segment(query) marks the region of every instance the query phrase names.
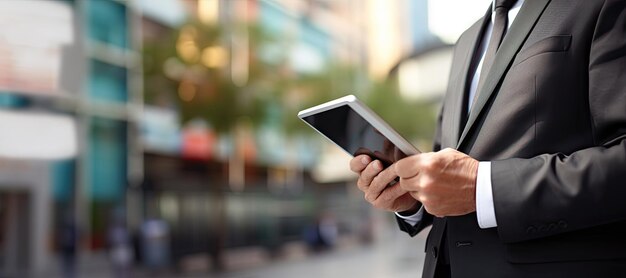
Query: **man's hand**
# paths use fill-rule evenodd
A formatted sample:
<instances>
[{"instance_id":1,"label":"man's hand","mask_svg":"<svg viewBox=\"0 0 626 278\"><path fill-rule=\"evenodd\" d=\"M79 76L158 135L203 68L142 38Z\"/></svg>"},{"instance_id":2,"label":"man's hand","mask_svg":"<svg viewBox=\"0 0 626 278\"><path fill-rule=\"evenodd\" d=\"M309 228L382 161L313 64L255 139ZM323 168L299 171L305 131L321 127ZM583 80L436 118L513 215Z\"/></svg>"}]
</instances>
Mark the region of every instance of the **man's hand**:
<instances>
[{"instance_id":1,"label":"man's hand","mask_svg":"<svg viewBox=\"0 0 626 278\"><path fill-rule=\"evenodd\" d=\"M476 179L479 162L465 154L452 149L445 149L439 152L423 153L405 158L395 163L395 171L400 178L400 186L423 205L427 212L438 217L463 215L476 211L475 201Z\"/></svg>"},{"instance_id":2,"label":"man's hand","mask_svg":"<svg viewBox=\"0 0 626 278\"><path fill-rule=\"evenodd\" d=\"M351 170L360 175L357 184L358 188L363 192L367 201L375 207L379 209L397 212L401 212L412 211L416 212L420 205L407 191L401 188L399 184L392 185L387 187L389 183L394 182L397 176L393 165L385 169L380 161L376 160L372 161L370 157L366 155L359 155L352 159L350 163Z\"/></svg>"}]
</instances>

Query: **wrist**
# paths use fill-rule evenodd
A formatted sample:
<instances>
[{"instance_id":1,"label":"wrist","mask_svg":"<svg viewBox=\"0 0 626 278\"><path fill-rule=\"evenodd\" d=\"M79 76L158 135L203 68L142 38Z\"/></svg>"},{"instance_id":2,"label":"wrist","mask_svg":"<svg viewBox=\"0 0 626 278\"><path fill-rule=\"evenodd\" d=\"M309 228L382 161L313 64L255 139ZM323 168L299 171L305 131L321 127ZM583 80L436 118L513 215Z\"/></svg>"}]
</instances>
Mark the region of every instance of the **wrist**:
<instances>
[{"instance_id":1,"label":"wrist","mask_svg":"<svg viewBox=\"0 0 626 278\"><path fill-rule=\"evenodd\" d=\"M402 211L396 211L396 213L402 216L408 216L415 215L419 210L421 208L421 204L418 202L416 202L412 207L406 210Z\"/></svg>"},{"instance_id":2,"label":"wrist","mask_svg":"<svg viewBox=\"0 0 626 278\"><path fill-rule=\"evenodd\" d=\"M472 212L476 210L476 194L477 182L479 163L477 160L472 159L470 166L470 182L468 186L469 190L468 195L468 199L470 200L469 205L470 203L471 208L470 208Z\"/></svg>"}]
</instances>

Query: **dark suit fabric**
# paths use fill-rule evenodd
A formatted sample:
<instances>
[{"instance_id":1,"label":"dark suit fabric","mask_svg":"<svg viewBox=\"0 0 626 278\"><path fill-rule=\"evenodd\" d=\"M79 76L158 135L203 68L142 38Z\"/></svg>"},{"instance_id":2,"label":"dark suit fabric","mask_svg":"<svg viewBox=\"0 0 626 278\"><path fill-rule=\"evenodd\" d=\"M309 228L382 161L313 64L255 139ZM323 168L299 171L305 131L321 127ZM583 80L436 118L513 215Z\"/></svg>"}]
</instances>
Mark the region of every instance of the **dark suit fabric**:
<instances>
[{"instance_id":1,"label":"dark suit fabric","mask_svg":"<svg viewBox=\"0 0 626 278\"><path fill-rule=\"evenodd\" d=\"M435 148L455 148L480 161L492 161L492 184L497 228L479 229L475 213L458 217L434 218L428 215L414 227L400 223L402 230L414 235L429 224L433 225L427 241L424 277L433 277L436 263L441 261L442 242L446 239L452 277L626 277L626 0L526 0L504 39L490 71L485 82L469 114L465 116L467 89L472 60L484 26L484 19L471 26L460 38L455 47L452 68L438 128Z\"/></svg>"}]
</instances>

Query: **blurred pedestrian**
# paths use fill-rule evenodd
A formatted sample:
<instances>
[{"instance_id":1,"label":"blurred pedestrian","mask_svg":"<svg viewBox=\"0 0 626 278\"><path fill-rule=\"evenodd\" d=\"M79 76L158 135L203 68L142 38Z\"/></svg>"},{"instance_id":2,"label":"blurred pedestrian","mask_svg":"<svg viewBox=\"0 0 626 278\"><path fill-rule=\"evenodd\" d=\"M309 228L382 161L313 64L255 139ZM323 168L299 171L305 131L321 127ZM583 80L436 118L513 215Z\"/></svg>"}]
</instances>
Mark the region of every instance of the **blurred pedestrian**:
<instances>
[{"instance_id":1,"label":"blurred pedestrian","mask_svg":"<svg viewBox=\"0 0 626 278\"><path fill-rule=\"evenodd\" d=\"M337 223L333 215L329 213L325 213L320 218L318 227L320 238L323 243L323 245L330 249L334 248L336 246L339 234Z\"/></svg>"},{"instance_id":2,"label":"blurred pedestrian","mask_svg":"<svg viewBox=\"0 0 626 278\"><path fill-rule=\"evenodd\" d=\"M121 214L116 214L109 228L108 234L109 257L115 277L122 278L130 277L130 270L133 260L133 250L131 237L126 225L124 218Z\"/></svg>"},{"instance_id":3,"label":"blurred pedestrian","mask_svg":"<svg viewBox=\"0 0 626 278\"><path fill-rule=\"evenodd\" d=\"M72 213L68 213L68 214L64 216L61 226L58 232L58 241L60 249L61 255L61 265L63 277L68 278L76 278L77 258L78 233L77 227L73 217Z\"/></svg>"},{"instance_id":4,"label":"blurred pedestrian","mask_svg":"<svg viewBox=\"0 0 626 278\"><path fill-rule=\"evenodd\" d=\"M319 252L326 251L334 247L336 243L338 236L338 230L336 222L333 217L329 214L324 214L316 217L314 224L305 229L304 238L310 248L315 252Z\"/></svg>"},{"instance_id":5,"label":"blurred pedestrian","mask_svg":"<svg viewBox=\"0 0 626 278\"><path fill-rule=\"evenodd\" d=\"M141 228L142 239L141 242L141 255L144 265L151 271L153 275L166 270L170 263L169 227L166 222L160 219L151 218L144 221Z\"/></svg>"}]
</instances>

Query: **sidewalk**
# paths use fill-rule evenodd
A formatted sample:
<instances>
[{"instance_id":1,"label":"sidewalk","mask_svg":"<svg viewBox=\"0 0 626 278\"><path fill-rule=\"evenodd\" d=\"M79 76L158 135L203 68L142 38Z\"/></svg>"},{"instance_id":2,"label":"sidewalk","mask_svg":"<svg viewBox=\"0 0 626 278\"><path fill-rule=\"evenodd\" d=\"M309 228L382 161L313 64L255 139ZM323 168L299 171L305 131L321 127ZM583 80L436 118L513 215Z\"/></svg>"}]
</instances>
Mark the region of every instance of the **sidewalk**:
<instances>
[{"instance_id":1,"label":"sidewalk","mask_svg":"<svg viewBox=\"0 0 626 278\"><path fill-rule=\"evenodd\" d=\"M218 274L202 273L187 275L172 273L161 273L155 276L141 269L133 269L128 277L159 277L163 278L178 277L249 278L336 278L354 277L365 278L384 278L388 277L399 278L420 277L423 266L426 230L413 239L393 227L381 229L378 239L375 243L365 246L355 246L314 255L279 261L271 261L264 265L237 270L233 270ZM77 277L101 278L114 276L105 254L95 254L88 258L82 258ZM58 269L48 274L44 277L62 277Z\"/></svg>"},{"instance_id":2,"label":"sidewalk","mask_svg":"<svg viewBox=\"0 0 626 278\"><path fill-rule=\"evenodd\" d=\"M286 261L278 262L258 268L239 271L234 271L215 276L219 278L290 278L294 277L303 278L343 278L348 277L371 278L384 278L388 277L399 278L420 277L423 266L424 255L424 246L427 232L424 232L413 238L398 230L387 230L374 245L356 247L346 250L339 250L294 261Z\"/></svg>"}]
</instances>

